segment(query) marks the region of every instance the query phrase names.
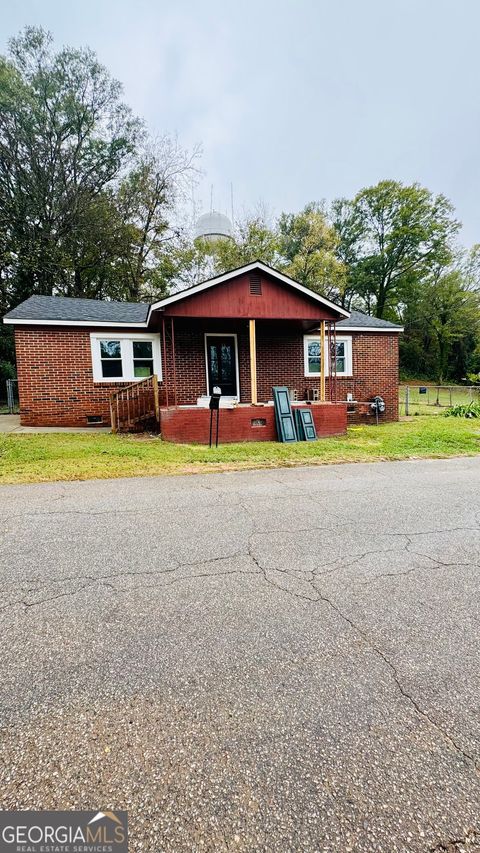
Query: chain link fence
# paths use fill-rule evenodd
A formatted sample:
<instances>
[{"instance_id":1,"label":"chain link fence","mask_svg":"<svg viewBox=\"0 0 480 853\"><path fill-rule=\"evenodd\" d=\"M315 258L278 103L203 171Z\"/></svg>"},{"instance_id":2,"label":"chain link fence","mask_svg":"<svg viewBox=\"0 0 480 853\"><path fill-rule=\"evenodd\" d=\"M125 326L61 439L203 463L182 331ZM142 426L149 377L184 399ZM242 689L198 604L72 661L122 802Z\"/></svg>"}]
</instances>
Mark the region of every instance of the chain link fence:
<instances>
[{"instance_id":1,"label":"chain link fence","mask_svg":"<svg viewBox=\"0 0 480 853\"><path fill-rule=\"evenodd\" d=\"M480 403L480 386L406 385L401 385L399 389L399 409L400 415L436 415L455 405L466 405L472 402Z\"/></svg>"},{"instance_id":2,"label":"chain link fence","mask_svg":"<svg viewBox=\"0 0 480 853\"><path fill-rule=\"evenodd\" d=\"M18 390L18 384L17 380L9 379L5 382L3 389L0 382L0 414L11 414L18 413L19 409Z\"/></svg>"}]
</instances>

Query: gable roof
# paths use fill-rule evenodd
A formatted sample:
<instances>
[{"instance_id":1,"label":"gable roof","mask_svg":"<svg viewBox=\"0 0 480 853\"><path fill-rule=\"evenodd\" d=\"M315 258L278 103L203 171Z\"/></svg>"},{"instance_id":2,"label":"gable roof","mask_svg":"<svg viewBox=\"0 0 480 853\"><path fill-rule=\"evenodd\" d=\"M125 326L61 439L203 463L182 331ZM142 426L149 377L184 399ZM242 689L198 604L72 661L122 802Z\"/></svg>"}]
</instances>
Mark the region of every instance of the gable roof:
<instances>
[{"instance_id":1,"label":"gable roof","mask_svg":"<svg viewBox=\"0 0 480 853\"><path fill-rule=\"evenodd\" d=\"M149 308L149 303L135 303L89 299L64 297L33 295L5 315L4 322L12 324L36 324L59 325L130 326L147 327Z\"/></svg>"},{"instance_id":2,"label":"gable roof","mask_svg":"<svg viewBox=\"0 0 480 853\"><path fill-rule=\"evenodd\" d=\"M18 325L60 325L108 327L130 327L147 328L152 311L192 294L230 279L241 273L259 268L304 291L318 301L342 313L345 317L336 322L336 326L339 331L357 331L402 332L403 327L382 319L370 316L353 309L350 314L322 297L260 262L255 262L225 274L193 286L153 304L98 300L90 299L36 295L29 298L5 315L4 323Z\"/></svg>"},{"instance_id":3,"label":"gable roof","mask_svg":"<svg viewBox=\"0 0 480 853\"><path fill-rule=\"evenodd\" d=\"M174 303L230 280L240 275L254 271L262 272L287 285L325 307L337 313L339 317L348 318L349 312L284 274L262 262L257 260L249 264L244 265L180 291L152 304L151 311L160 310Z\"/></svg>"}]
</instances>

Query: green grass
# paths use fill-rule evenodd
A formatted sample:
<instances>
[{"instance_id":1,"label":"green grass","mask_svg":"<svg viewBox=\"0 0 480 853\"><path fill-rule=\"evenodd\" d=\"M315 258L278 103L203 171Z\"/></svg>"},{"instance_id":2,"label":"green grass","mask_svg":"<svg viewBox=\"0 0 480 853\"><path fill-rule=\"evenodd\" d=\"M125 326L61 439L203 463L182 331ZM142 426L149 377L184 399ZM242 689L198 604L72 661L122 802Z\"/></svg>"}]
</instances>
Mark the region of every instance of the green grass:
<instances>
[{"instance_id":1,"label":"green grass","mask_svg":"<svg viewBox=\"0 0 480 853\"><path fill-rule=\"evenodd\" d=\"M268 442L223 445L216 449L200 445L178 445L166 443L155 437L122 436L107 434L69 434L65 433L0 435L0 484L143 476L285 466L304 465L466 455L480 454L480 430L478 421L443 418L417 418L407 421L377 426L350 427L346 436L290 445Z\"/></svg>"}]
</instances>

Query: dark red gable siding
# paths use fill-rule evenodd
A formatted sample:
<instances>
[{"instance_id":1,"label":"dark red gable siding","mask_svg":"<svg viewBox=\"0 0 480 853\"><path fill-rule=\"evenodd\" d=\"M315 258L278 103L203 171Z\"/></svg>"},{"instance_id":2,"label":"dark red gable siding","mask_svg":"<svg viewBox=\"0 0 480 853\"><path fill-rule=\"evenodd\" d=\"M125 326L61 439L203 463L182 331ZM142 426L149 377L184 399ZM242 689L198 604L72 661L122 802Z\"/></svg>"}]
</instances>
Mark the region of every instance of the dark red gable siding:
<instances>
[{"instance_id":1,"label":"dark red gable siding","mask_svg":"<svg viewBox=\"0 0 480 853\"><path fill-rule=\"evenodd\" d=\"M165 307L164 312L165 316L201 317L256 319L323 320L338 319L338 314L291 287L263 274L260 277L261 293L257 294L251 292L249 274L242 274L230 280L204 290Z\"/></svg>"}]
</instances>

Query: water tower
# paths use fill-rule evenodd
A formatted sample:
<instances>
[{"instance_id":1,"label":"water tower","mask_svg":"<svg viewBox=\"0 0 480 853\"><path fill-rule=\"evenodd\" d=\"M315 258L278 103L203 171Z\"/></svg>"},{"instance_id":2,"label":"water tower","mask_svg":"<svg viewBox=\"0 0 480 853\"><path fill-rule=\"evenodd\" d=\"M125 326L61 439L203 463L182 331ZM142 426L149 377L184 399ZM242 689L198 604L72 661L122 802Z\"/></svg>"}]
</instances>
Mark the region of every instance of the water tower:
<instances>
[{"instance_id":1,"label":"water tower","mask_svg":"<svg viewBox=\"0 0 480 853\"><path fill-rule=\"evenodd\" d=\"M195 240L203 240L214 243L218 241L233 239L233 227L229 218L225 215L212 209L211 211L200 216L197 221L195 227Z\"/></svg>"}]
</instances>

